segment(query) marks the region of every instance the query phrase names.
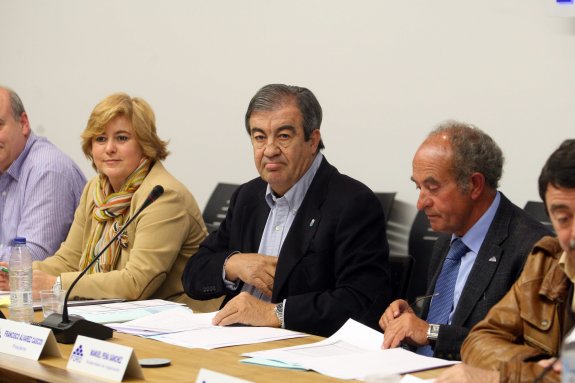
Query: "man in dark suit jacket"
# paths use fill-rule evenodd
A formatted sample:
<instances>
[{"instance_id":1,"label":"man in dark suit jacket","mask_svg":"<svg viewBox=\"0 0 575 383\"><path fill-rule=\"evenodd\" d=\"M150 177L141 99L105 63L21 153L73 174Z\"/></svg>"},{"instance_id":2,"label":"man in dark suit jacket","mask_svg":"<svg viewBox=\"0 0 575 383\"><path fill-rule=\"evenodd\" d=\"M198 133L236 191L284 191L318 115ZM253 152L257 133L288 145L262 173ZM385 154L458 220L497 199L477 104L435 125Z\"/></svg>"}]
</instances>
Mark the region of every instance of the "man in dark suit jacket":
<instances>
[{"instance_id":1,"label":"man in dark suit jacket","mask_svg":"<svg viewBox=\"0 0 575 383\"><path fill-rule=\"evenodd\" d=\"M522 210L510 202L497 188L502 171L503 157L500 149L488 135L473 126L453 121L448 121L433 131L419 148L414 158L412 179L420 190L417 206L419 210L425 210L433 230L446 233L436 241L430 262L427 294L434 297L427 300L421 318L417 317L408 303L402 300L396 300L387 308L381 317L380 324L385 333L383 348L395 347L404 341L417 348L418 353L448 359L460 360L460 347L471 328L487 314L488 310L502 298L518 277L535 242L549 232L542 224L532 219ZM446 259L454 241L459 239L467 246L452 279L447 282L438 282L442 273L447 273ZM437 315L431 313L441 294L449 297L447 315L436 322L427 323ZM452 295L447 294L443 286L450 286ZM441 310L436 306L435 313Z\"/></svg>"},{"instance_id":2,"label":"man in dark suit jacket","mask_svg":"<svg viewBox=\"0 0 575 383\"><path fill-rule=\"evenodd\" d=\"M321 108L311 92L304 88L281 85L269 85L260 89L251 101L246 114L246 127L251 137L256 165L261 177L240 186L232 196L226 218L218 229L203 242L197 254L190 258L182 278L185 290L194 299L211 299L225 295L224 305L214 319L214 324L223 325L238 323L259 326L274 326L326 336L331 335L350 318L360 319L380 292L389 289L387 270L388 247L385 232L385 220L381 205L372 191L359 182L339 173L318 151L323 147L320 136Z\"/></svg>"}]
</instances>

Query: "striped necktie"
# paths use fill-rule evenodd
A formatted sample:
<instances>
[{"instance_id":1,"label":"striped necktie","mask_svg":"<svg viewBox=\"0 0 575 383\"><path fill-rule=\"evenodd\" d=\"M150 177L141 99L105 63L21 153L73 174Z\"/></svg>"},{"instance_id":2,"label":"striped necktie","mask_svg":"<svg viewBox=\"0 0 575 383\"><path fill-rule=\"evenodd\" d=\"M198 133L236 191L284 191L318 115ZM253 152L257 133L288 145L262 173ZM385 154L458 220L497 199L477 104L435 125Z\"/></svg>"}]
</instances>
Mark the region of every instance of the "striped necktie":
<instances>
[{"instance_id":1,"label":"striped necktie","mask_svg":"<svg viewBox=\"0 0 575 383\"><path fill-rule=\"evenodd\" d=\"M470 250L460 238L456 238L452 243L435 286L434 297L431 302L429 312L427 318L427 322L431 324L448 324L449 316L453 308L454 298L454 289L458 274L461 262L461 258ZM418 348L417 353L429 356L433 356L433 351L430 346L423 346Z\"/></svg>"}]
</instances>

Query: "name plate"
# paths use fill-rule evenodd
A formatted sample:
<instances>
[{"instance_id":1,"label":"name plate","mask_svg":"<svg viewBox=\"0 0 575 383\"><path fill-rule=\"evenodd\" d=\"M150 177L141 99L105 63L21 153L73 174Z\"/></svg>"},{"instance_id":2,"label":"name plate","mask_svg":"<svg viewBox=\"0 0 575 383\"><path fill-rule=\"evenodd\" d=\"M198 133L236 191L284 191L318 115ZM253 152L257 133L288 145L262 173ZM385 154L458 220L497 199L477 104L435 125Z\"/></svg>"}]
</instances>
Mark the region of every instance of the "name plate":
<instances>
[{"instance_id":1,"label":"name plate","mask_svg":"<svg viewBox=\"0 0 575 383\"><path fill-rule=\"evenodd\" d=\"M10 320L0 319L0 353L4 353L33 360L38 360L41 355L46 355L62 357L62 355L57 344L55 337L50 329Z\"/></svg>"},{"instance_id":2,"label":"name plate","mask_svg":"<svg viewBox=\"0 0 575 383\"><path fill-rule=\"evenodd\" d=\"M107 380L111 380L121 382L124 376L129 376L144 379L143 373L138 363L133 348L78 335L67 365L67 369Z\"/></svg>"},{"instance_id":3,"label":"name plate","mask_svg":"<svg viewBox=\"0 0 575 383\"><path fill-rule=\"evenodd\" d=\"M207 369L201 368L198 374L197 378L195 382L198 383L254 383L251 381L249 381L238 378L224 374L212 371Z\"/></svg>"}]
</instances>

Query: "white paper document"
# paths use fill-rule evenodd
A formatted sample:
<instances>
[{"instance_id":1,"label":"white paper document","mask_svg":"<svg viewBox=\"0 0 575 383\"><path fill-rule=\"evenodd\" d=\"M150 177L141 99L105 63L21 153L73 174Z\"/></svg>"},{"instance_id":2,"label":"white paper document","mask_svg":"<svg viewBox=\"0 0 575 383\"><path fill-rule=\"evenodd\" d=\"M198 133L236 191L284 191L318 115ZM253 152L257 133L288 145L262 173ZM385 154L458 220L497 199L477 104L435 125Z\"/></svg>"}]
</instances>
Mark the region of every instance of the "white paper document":
<instances>
[{"instance_id":1,"label":"white paper document","mask_svg":"<svg viewBox=\"0 0 575 383\"><path fill-rule=\"evenodd\" d=\"M408 375L404 375L401 380L400 383L431 383L435 382L435 379L423 379L416 377L412 375L406 374Z\"/></svg>"},{"instance_id":2,"label":"white paper document","mask_svg":"<svg viewBox=\"0 0 575 383\"><path fill-rule=\"evenodd\" d=\"M155 314L132 320L127 322L114 324L109 324L109 326L120 332L129 332L133 334L145 336L179 332L190 330L196 330L213 327L211 321L216 313L195 313L190 309L184 306L179 307L172 307L168 310L161 311Z\"/></svg>"},{"instance_id":3,"label":"white paper document","mask_svg":"<svg viewBox=\"0 0 575 383\"><path fill-rule=\"evenodd\" d=\"M365 380L366 375L377 374L403 374L411 372L446 366L458 363L441 359L423 356L401 348L382 350L380 347L383 342L383 334L369 328L350 319L341 329L329 338L319 342L307 345L261 351L243 354L249 357L279 361L297 367L313 370L325 375L341 379L352 379Z\"/></svg>"},{"instance_id":4,"label":"white paper document","mask_svg":"<svg viewBox=\"0 0 575 383\"><path fill-rule=\"evenodd\" d=\"M186 307L178 307L172 309L131 321L119 324L109 324L110 327L122 332L126 332L171 344L189 348L198 348L209 349L262 342L307 336L306 334L289 330L266 327L236 326L212 326L212 320L216 313L194 313Z\"/></svg>"},{"instance_id":5,"label":"white paper document","mask_svg":"<svg viewBox=\"0 0 575 383\"><path fill-rule=\"evenodd\" d=\"M106 324L111 323L123 322L151 315L172 308L183 306L183 304L159 299L148 300L124 302L102 304L85 306L69 307L69 314L74 315L79 315L88 320L93 322Z\"/></svg>"}]
</instances>

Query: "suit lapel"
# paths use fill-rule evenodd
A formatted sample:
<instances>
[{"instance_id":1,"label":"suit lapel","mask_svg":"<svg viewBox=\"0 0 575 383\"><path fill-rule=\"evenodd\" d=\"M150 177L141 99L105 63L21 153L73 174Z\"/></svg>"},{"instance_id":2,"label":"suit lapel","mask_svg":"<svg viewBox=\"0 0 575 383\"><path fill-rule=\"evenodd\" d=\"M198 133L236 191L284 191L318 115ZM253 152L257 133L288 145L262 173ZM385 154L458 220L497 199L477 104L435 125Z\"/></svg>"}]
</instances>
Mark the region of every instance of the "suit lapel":
<instances>
[{"instance_id":1,"label":"suit lapel","mask_svg":"<svg viewBox=\"0 0 575 383\"><path fill-rule=\"evenodd\" d=\"M241 229L241 238L247 242L241 247L256 253L258 252L261 240L269 214L270 209L265 199L266 184L263 182L263 189L258 190L256 198L252 199L253 203L247 204L242 208L242 217L241 222L243 222Z\"/></svg>"},{"instance_id":2,"label":"suit lapel","mask_svg":"<svg viewBox=\"0 0 575 383\"><path fill-rule=\"evenodd\" d=\"M307 252L321 220L321 213L320 208L327 194L327 189L331 175L337 170L324 158L308 190L291 226L280 251L275 277L272 301L276 302L282 299L282 289L286 286L290 273L300 260Z\"/></svg>"},{"instance_id":3,"label":"suit lapel","mask_svg":"<svg viewBox=\"0 0 575 383\"><path fill-rule=\"evenodd\" d=\"M500 264L503 251L501 245L508 236L510 222L512 218L512 210L510 207L511 203L501 193L501 201L495 216L489 228L467 280L452 320L452 324L457 325L462 325L471 314L475 306L482 298Z\"/></svg>"}]
</instances>

